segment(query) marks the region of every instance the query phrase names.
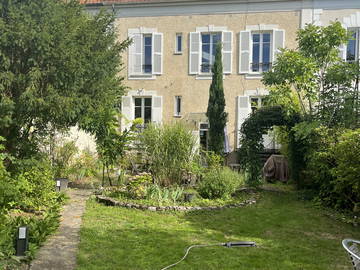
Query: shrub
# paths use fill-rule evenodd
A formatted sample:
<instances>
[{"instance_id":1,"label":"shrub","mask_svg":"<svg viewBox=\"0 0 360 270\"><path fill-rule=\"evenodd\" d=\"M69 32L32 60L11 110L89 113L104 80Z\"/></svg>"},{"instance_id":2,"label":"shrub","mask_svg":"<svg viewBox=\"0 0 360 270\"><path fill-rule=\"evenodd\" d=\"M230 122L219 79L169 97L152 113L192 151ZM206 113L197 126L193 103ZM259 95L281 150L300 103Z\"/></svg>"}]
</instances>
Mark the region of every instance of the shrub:
<instances>
[{"instance_id":1,"label":"shrub","mask_svg":"<svg viewBox=\"0 0 360 270\"><path fill-rule=\"evenodd\" d=\"M142 198L144 198L146 194L146 187L152 183L152 178L151 174L146 173L142 173L140 174L130 178L128 183L127 185L127 189L129 193L130 197L137 199Z\"/></svg>"},{"instance_id":2,"label":"shrub","mask_svg":"<svg viewBox=\"0 0 360 270\"><path fill-rule=\"evenodd\" d=\"M176 186L168 188L166 187L162 187L159 185L155 184L147 187L146 195L146 199L153 200L154 200L160 203L172 202L175 203L181 199L183 194L184 190L182 187Z\"/></svg>"},{"instance_id":3,"label":"shrub","mask_svg":"<svg viewBox=\"0 0 360 270\"><path fill-rule=\"evenodd\" d=\"M199 184L198 189L199 194L204 198L212 199L221 198L226 198L230 196L238 188L244 183L243 177L239 174L226 167L222 167L224 168L219 168L211 169L206 173L204 175L202 180Z\"/></svg>"},{"instance_id":4,"label":"shrub","mask_svg":"<svg viewBox=\"0 0 360 270\"><path fill-rule=\"evenodd\" d=\"M324 205L338 209L344 209L351 210L355 212L359 211L360 191L360 129L356 130L330 129L325 127L321 127L314 130L309 150L306 154L306 168L304 171L306 187L315 191L315 195Z\"/></svg>"},{"instance_id":5,"label":"shrub","mask_svg":"<svg viewBox=\"0 0 360 270\"><path fill-rule=\"evenodd\" d=\"M159 184L164 185L181 184L184 169L188 168L190 163L196 160L197 152L197 145L196 140L192 133L192 131L179 121L177 123L167 124L160 126L152 124L149 125L140 136L140 141L145 151L147 160L149 164L149 168Z\"/></svg>"}]
</instances>

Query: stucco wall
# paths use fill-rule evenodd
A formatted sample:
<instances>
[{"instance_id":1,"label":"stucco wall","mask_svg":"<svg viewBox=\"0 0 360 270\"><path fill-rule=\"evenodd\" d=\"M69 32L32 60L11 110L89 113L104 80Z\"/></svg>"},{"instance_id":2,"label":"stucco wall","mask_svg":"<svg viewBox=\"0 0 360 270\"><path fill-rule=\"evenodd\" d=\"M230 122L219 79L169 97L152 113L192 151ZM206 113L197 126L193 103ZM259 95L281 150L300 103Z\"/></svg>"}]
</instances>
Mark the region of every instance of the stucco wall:
<instances>
[{"instance_id":1,"label":"stucco wall","mask_svg":"<svg viewBox=\"0 0 360 270\"><path fill-rule=\"evenodd\" d=\"M289 48L296 48L296 32L300 25L300 16L298 11L288 11L284 12L276 12L241 14L205 15L179 16L146 17L132 18L117 18L116 24L119 40L123 40L127 38L128 29L141 27L156 28L158 32L163 33L164 37L163 60L163 74L159 76L154 80L138 80L128 79L127 75L127 52L122 56L126 67L123 71L122 75L126 77L125 84L132 90L143 89L147 91L157 91L157 95L163 96L163 121L168 122L174 120L174 96L178 95L182 96L182 103L183 116L187 113L201 112L205 112L207 107L209 87L212 80L199 80L194 76L188 74L189 66L189 32L193 32L199 27L211 25L218 26L226 26L228 30L233 31L233 58L232 75L225 75L224 84L224 88L226 100L226 110L229 114L228 125L228 129L231 147L234 149L236 114L236 96L243 95L245 90L252 90L265 88L259 79L246 79L244 75L238 74L238 62L239 58L238 49L239 40L238 33L243 30L245 30L247 25L252 25L267 24L278 25L278 29L285 29L285 46ZM175 47L175 37L176 33L183 33L183 54L179 55L174 55Z\"/></svg>"}]
</instances>

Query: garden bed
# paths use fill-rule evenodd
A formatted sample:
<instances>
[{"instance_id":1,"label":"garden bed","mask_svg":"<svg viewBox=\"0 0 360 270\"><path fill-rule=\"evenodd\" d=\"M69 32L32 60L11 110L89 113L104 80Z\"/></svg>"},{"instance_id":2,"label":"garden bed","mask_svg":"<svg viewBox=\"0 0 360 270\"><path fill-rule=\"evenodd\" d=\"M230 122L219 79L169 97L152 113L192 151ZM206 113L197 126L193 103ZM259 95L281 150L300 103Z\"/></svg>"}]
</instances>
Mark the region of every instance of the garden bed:
<instances>
[{"instance_id":1,"label":"garden bed","mask_svg":"<svg viewBox=\"0 0 360 270\"><path fill-rule=\"evenodd\" d=\"M112 198L99 195L96 196L97 201L106 205L113 206L123 207L128 208L132 208L144 210L155 211L188 211L211 210L218 210L226 208L231 208L242 207L256 203L257 199L254 197L250 199L245 200L241 202L237 202L229 204L221 205L201 206L181 205L177 205L157 206L137 203L129 202L124 202L116 200Z\"/></svg>"}]
</instances>

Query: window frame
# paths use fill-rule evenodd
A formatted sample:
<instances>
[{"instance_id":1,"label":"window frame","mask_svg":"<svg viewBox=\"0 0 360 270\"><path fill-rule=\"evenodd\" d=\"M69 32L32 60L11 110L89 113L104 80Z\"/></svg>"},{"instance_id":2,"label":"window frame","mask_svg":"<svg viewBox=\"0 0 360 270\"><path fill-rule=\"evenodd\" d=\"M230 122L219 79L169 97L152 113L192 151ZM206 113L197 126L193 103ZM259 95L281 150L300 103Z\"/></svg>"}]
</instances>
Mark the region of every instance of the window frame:
<instances>
[{"instance_id":1,"label":"window frame","mask_svg":"<svg viewBox=\"0 0 360 270\"><path fill-rule=\"evenodd\" d=\"M274 52L273 43L273 35L274 35L273 31L269 30L265 30L263 31L251 31L250 34L250 48L251 52L250 56L250 70L249 74L261 74L264 72L270 71L272 67L273 57ZM263 40L263 36L264 34L268 34L270 35L269 44L270 49L269 54L269 66L268 70L264 71L263 70L263 44L264 44ZM259 42L259 70L257 71L253 71L253 62L254 48L253 35L256 35L254 34L258 34L260 35Z\"/></svg>"},{"instance_id":2,"label":"window frame","mask_svg":"<svg viewBox=\"0 0 360 270\"><path fill-rule=\"evenodd\" d=\"M210 32L200 32L200 53L199 51L200 58L199 65L200 63L199 71L199 75L212 75L212 67L214 63L211 62L214 61L215 61L215 56L216 52L214 52L214 48L216 47L216 45L214 46L213 40L215 35L220 35L220 42L223 43L223 38L222 31L212 31ZM204 72L203 69L203 60L202 62L203 56L203 44L202 39L203 35L209 35L209 53L210 57L209 62L209 70L208 72Z\"/></svg>"},{"instance_id":3,"label":"window frame","mask_svg":"<svg viewBox=\"0 0 360 270\"><path fill-rule=\"evenodd\" d=\"M181 117L182 115L182 96L178 95L174 97L174 117Z\"/></svg>"},{"instance_id":4,"label":"window frame","mask_svg":"<svg viewBox=\"0 0 360 270\"><path fill-rule=\"evenodd\" d=\"M360 57L359 53L360 53L359 49L360 45L360 27L351 27L346 30L349 32L355 32L355 51L354 60L348 60L348 47L350 39L347 42L345 48L345 61L348 62L359 61Z\"/></svg>"},{"instance_id":5,"label":"window frame","mask_svg":"<svg viewBox=\"0 0 360 270\"><path fill-rule=\"evenodd\" d=\"M153 118L152 107L153 109L153 101L151 96L135 96L133 97L134 109L134 119L139 118L143 119L144 123L145 126L147 123L151 123ZM145 122L145 108L148 107L150 107L145 105L145 100L148 99L151 101L150 112L150 120L147 122ZM141 115L140 117L136 117L136 108L137 108L140 107L141 109ZM136 99L140 99L141 101L141 105L139 106L136 105Z\"/></svg>"},{"instance_id":6,"label":"window frame","mask_svg":"<svg viewBox=\"0 0 360 270\"><path fill-rule=\"evenodd\" d=\"M183 34L181 33L176 33L175 38L175 49L174 54L179 55L183 54ZM181 50L177 50L179 49L179 39L177 38L180 38L180 44Z\"/></svg>"}]
</instances>

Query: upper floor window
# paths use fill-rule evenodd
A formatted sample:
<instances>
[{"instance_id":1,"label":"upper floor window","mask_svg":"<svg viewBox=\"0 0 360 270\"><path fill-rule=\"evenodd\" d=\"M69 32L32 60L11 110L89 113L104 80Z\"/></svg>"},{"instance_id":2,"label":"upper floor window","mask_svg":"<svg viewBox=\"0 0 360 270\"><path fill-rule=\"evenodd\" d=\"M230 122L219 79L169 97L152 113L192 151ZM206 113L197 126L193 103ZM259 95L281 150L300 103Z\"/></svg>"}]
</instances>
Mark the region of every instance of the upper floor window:
<instances>
[{"instance_id":1,"label":"upper floor window","mask_svg":"<svg viewBox=\"0 0 360 270\"><path fill-rule=\"evenodd\" d=\"M222 45L222 52L223 74L230 74L232 71L232 39L233 35L231 31L226 31L224 27L199 27L196 32L190 32L190 43L189 66L189 73L198 75L211 73L211 68L214 63L216 50L216 44L221 41Z\"/></svg>"},{"instance_id":2,"label":"upper floor window","mask_svg":"<svg viewBox=\"0 0 360 270\"><path fill-rule=\"evenodd\" d=\"M201 64L201 72L203 73L207 73L211 72L211 68L214 63L215 59L216 49L217 43L221 43L221 33L202 33L201 36L202 49Z\"/></svg>"},{"instance_id":3,"label":"upper floor window","mask_svg":"<svg viewBox=\"0 0 360 270\"><path fill-rule=\"evenodd\" d=\"M351 37L348 41L346 48L346 61L350 61L349 62L353 61L357 61L359 58L359 44L360 28L353 28L349 29L351 36Z\"/></svg>"},{"instance_id":4,"label":"upper floor window","mask_svg":"<svg viewBox=\"0 0 360 270\"><path fill-rule=\"evenodd\" d=\"M251 71L254 72L264 72L269 70L270 68L270 64L271 42L271 33L253 33L252 36L252 56Z\"/></svg>"},{"instance_id":5,"label":"upper floor window","mask_svg":"<svg viewBox=\"0 0 360 270\"><path fill-rule=\"evenodd\" d=\"M259 74L270 70L273 62L276 60L276 55L279 49L284 47L285 35L284 30L270 29L272 27L271 25L268 27L264 27L264 30L251 30L241 31L239 37L240 37L239 46L239 73L252 74Z\"/></svg>"},{"instance_id":6,"label":"upper floor window","mask_svg":"<svg viewBox=\"0 0 360 270\"><path fill-rule=\"evenodd\" d=\"M181 54L182 52L182 33L178 33L176 34L175 45L175 54Z\"/></svg>"},{"instance_id":7,"label":"upper floor window","mask_svg":"<svg viewBox=\"0 0 360 270\"><path fill-rule=\"evenodd\" d=\"M151 75L152 71L152 35L143 35L143 47L144 45L143 52L143 61L142 71L147 74L150 73Z\"/></svg>"},{"instance_id":8,"label":"upper floor window","mask_svg":"<svg viewBox=\"0 0 360 270\"><path fill-rule=\"evenodd\" d=\"M138 28L136 29L129 29L129 36L132 40L132 43L129 47L129 77L132 78L151 77L162 74L163 66L162 68L163 37L162 33L158 33L153 29L148 29Z\"/></svg>"}]
</instances>

